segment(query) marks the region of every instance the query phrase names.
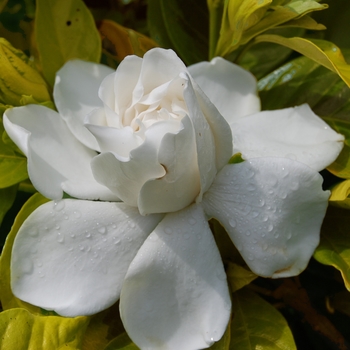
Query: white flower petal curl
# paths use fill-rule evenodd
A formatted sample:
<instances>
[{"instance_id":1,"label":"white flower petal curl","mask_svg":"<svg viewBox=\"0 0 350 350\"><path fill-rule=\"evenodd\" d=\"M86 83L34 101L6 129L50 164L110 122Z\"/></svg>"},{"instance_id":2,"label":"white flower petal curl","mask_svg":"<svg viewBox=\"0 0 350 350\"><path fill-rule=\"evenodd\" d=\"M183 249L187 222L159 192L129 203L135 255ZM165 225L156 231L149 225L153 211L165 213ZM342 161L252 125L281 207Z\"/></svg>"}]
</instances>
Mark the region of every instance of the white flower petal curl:
<instances>
[{"instance_id":1,"label":"white flower petal curl","mask_svg":"<svg viewBox=\"0 0 350 350\"><path fill-rule=\"evenodd\" d=\"M317 172L301 163L287 159L279 158L257 158L237 164L228 165L219 173L210 189L205 195L203 201L203 206L208 216L218 219L225 228L239 251L252 271L260 276L277 278L297 275L305 268L319 242L320 228L327 208L329 191L322 191L322 178Z\"/></svg>"},{"instance_id":2,"label":"white flower petal curl","mask_svg":"<svg viewBox=\"0 0 350 350\"><path fill-rule=\"evenodd\" d=\"M98 146L96 141L89 131L84 126L84 119L93 109L104 106L98 95L98 91L101 83L106 76L114 72L112 69L104 65L78 60L73 60L67 62L56 74L55 84L53 93L56 106L60 114L67 124L69 128L76 138L86 146L94 150L98 150Z\"/></svg>"},{"instance_id":3,"label":"white flower petal curl","mask_svg":"<svg viewBox=\"0 0 350 350\"><path fill-rule=\"evenodd\" d=\"M31 180L36 189L48 198L55 199L61 199L64 191L75 198L88 199L117 200L119 198L107 188L97 183L93 176L90 165L91 159L98 154L81 144L72 134L57 112L45 107L37 105L29 105L22 107L8 109L4 115L4 126L9 135L28 158L28 172Z\"/></svg>"},{"instance_id":4,"label":"white flower petal curl","mask_svg":"<svg viewBox=\"0 0 350 350\"><path fill-rule=\"evenodd\" d=\"M118 300L122 284L129 265L139 248L161 219L160 215L141 216L137 210L122 203L97 202L65 199L60 201L46 203L33 212L21 227L15 241L12 254L11 269L11 283L13 292L18 298L48 310L53 310L64 316L73 316L94 314L109 307Z\"/></svg>"},{"instance_id":5,"label":"white flower petal curl","mask_svg":"<svg viewBox=\"0 0 350 350\"><path fill-rule=\"evenodd\" d=\"M209 347L213 342L219 340L225 331L230 314L231 303L222 261L201 206L194 205L178 212L167 214L147 239L131 264L122 288L120 303L120 310L123 323L129 335L141 349L193 350Z\"/></svg>"},{"instance_id":6,"label":"white flower petal curl","mask_svg":"<svg viewBox=\"0 0 350 350\"><path fill-rule=\"evenodd\" d=\"M250 73L239 66L232 63L222 58L216 57L210 62L201 62L188 67L189 72L196 82L228 122L230 123L241 117L260 111L260 100L257 94L257 85L255 77Z\"/></svg>"},{"instance_id":7,"label":"white flower petal curl","mask_svg":"<svg viewBox=\"0 0 350 350\"><path fill-rule=\"evenodd\" d=\"M240 119L231 124L233 136L234 153L241 152L243 157L246 159L261 157L284 157L301 162L318 171L322 170L334 161L340 152L343 146L344 137L333 130L321 119L314 114L308 105L304 104L302 106L273 111L266 111Z\"/></svg>"}]
</instances>

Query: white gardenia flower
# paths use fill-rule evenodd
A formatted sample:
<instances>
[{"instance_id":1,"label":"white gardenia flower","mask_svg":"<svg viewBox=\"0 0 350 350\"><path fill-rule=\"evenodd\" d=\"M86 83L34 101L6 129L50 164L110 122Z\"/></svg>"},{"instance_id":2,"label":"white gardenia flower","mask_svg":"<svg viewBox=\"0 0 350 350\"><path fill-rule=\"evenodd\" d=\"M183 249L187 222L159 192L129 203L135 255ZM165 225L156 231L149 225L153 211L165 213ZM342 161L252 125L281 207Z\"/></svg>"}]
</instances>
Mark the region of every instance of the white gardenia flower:
<instances>
[{"instance_id":1,"label":"white gardenia flower","mask_svg":"<svg viewBox=\"0 0 350 350\"><path fill-rule=\"evenodd\" d=\"M243 69L220 58L186 68L173 51L156 48L147 52L143 59L129 55L119 66L116 72L102 65L76 60L67 63L57 74L54 90L54 97L58 112L36 105L9 109L4 116L4 124L7 132L28 158L28 170L31 181L42 194L53 200L35 210L20 228L13 247L11 271L12 290L18 298L65 316L90 315L109 307L119 299L121 316L128 334L141 349L204 349L222 337L230 316L231 303L224 268L207 220L214 217L223 225L249 267L258 275L273 278L297 275L305 268L319 240L319 231L326 210L329 191L322 191L322 179L318 172L334 161L343 146L343 137L332 130L306 106L261 113L254 77ZM246 161L237 164L227 164L232 155L239 152ZM64 192L77 199L62 199Z\"/></svg>"}]
</instances>

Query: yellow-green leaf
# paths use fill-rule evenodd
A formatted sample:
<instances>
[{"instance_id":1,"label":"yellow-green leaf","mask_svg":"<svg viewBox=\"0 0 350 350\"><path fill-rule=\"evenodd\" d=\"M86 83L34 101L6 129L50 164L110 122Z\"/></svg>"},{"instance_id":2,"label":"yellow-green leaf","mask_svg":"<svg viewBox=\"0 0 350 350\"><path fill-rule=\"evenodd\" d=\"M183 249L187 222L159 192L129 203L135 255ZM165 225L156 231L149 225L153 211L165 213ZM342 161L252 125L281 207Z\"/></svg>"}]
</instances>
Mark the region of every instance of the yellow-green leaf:
<instances>
[{"instance_id":1,"label":"yellow-green leaf","mask_svg":"<svg viewBox=\"0 0 350 350\"><path fill-rule=\"evenodd\" d=\"M350 209L350 180L345 180L335 185L331 190L331 195L329 199L330 203L344 208Z\"/></svg>"},{"instance_id":2,"label":"yellow-green leaf","mask_svg":"<svg viewBox=\"0 0 350 350\"><path fill-rule=\"evenodd\" d=\"M232 294L232 309L233 315L231 323L231 339L230 350L251 350L255 349L264 350L296 350L296 346L290 329L284 317L270 304L254 293L246 289L242 289Z\"/></svg>"},{"instance_id":3,"label":"yellow-green leaf","mask_svg":"<svg viewBox=\"0 0 350 350\"><path fill-rule=\"evenodd\" d=\"M0 260L0 298L2 306L4 310L21 307L26 309L32 312L40 314L40 309L24 302L16 298L12 293L10 285L10 266L13 242L18 231L22 224L29 215L38 207L49 200L38 193L36 193L26 202L18 214L16 218L12 227L11 231L7 237Z\"/></svg>"},{"instance_id":4,"label":"yellow-green leaf","mask_svg":"<svg viewBox=\"0 0 350 350\"><path fill-rule=\"evenodd\" d=\"M51 100L45 81L37 70L32 67L28 57L21 51L14 48L9 42L2 38L0 38L0 102L9 105L17 106L21 105L21 101L22 95L32 95L34 99L40 102Z\"/></svg>"},{"instance_id":5,"label":"yellow-green leaf","mask_svg":"<svg viewBox=\"0 0 350 350\"><path fill-rule=\"evenodd\" d=\"M123 60L127 55L135 55L142 57L144 53L158 45L151 39L131 29L122 26L117 23L110 20L101 20L98 25L98 29L102 37L102 46L104 50L116 58L119 62Z\"/></svg>"},{"instance_id":6,"label":"yellow-green leaf","mask_svg":"<svg viewBox=\"0 0 350 350\"><path fill-rule=\"evenodd\" d=\"M255 43L264 42L270 42L280 44L296 51L320 64L338 74L350 88L350 65L347 64L340 50L337 46L330 42L322 40L299 38L301 37L287 38L271 34L266 34L255 37Z\"/></svg>"},{"instance_id":7,"label":"yellow-green leaf","mask_svg":"<svg viewBox=\"0 0 350 350\"><path fill-rule=\"evenodd\" d=\"M8 1L9 0L1 0L0 3L0 12L3 10L6 5Z\"/></svg>"},{"instance_id":8,"label":"yellow-green leaf","mask_svg":"<svg viewBox=\"0 0 350 350\"><path fill-rule=\"evenodd\" d=\"M35 30L37 44L42 70L45 77L48 82L53 85L56 73L62 66L67 61L71 59L81 59L94 62L99 62L101 54L101 40L93 18L90 12L82 0L37 0Z\"/></svg>"},{"instance_id":9,"label":"yellow-green leaf","mask_svg":"<svg viewBox=\"0 0 350 350\"><path fill-rule=\"evenodd\" d=\"M327 211L327 213L321 229L321 241L314 254L314 258L318 261L323 264L332 266L339 270L345 283L346 288L350 291L350 236L349 213L346 209L330 206Z\"/></svg>"},{"instance_id":10,"label":"yellow-green leaf","mask_svg":"<svg viewBox=\"0 0 350 350\"><path fill-rule=\"evenodd\" d=\"M68 318L56 316L39 316L33 315L26 310L17 308L5 311L0 314L0 350L76 350L81 348L81 340L88 323L88 318L84 317Z\"/></svg>"},{"instance_id":11,"label":"yellow-green leaf","mask_svg":"<svg viewBox=\"0 0 350 350\"><path fill-rule=\"evenodd\" d=\"M227 278L232 292L234 292L242 288L247 285L251 282L258 277L258 276L248 269L234 263L229 263L227 268L226 271Z\"/></svg>"},{"instance_id":12,"label":"yellow-green leaf","mask_svg":"<svg viewBox=\"0 0 350 350\"><path fill-rule=\"evenodd\" d=\"M229 0L225 1L220 35L217 46L216 53L217 56L225 56L239 46L243 32L255 24L259 22L264 15L272 1L273 0Z\"/></svg>"}]
</instances>

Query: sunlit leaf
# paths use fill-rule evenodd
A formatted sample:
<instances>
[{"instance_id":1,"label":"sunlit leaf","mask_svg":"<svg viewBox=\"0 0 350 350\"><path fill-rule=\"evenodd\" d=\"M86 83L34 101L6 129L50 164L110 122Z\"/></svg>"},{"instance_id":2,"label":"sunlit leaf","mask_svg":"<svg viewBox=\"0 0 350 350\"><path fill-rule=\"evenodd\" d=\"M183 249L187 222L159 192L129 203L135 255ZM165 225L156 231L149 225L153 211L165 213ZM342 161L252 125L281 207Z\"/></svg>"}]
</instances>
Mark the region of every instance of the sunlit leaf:
<instances>
[{"instance_id":1,"label":"sunlit leaf","mask_svg":"<svg viewBox=\"0 0 350 350\"><path fill-rule=\"evenodd\" d=\"M248 269L244 267L234 263L229 263L227 268L226 271L228 282L231 288L231 291L234 292L242 288L247 285L259 276L256 275Z\"/></svg>"},{"instance_id":2,"label":"sunlit leaf","mask_svg":"<svg viewBox=\"0 0 350 350\"><path fill-rule=\"evenodd\" d=\"M240 45L241 39L244 31L251 27L255 24L259 22L266 12L269 5L271 4L272 0L230 0L225 2L222 23L220 31L220 37L217 46L216 55L221 56L225 56L231 52Z\"/></svg>"},{"instance_id":3,"label":"sunlit leaf","mask_svg":"<svg viewBox=\"0 0 350 350\"><path fill-rule=\"evenodd\" d=\"M345 209L329 206L321 231L321 239L320 244L316 250L314 256L316 260L323 264L332 266L339 270L345 283L346 288L350 291L350 234L349 215L349 211Z\"/></svg>"},{"instance_id":4,"label":"sunlit leaf","mask_svg":"<svg viewBox=\"0 0 350 350\"><path fill-rule=\"evenodd\" d=\"M98 25L98 29L102 37L102 45L103 49L111 55L115 57L117 61L121 61L128 55L135 55L142 57L148 50L157 46L157 44L151 39L131 29L122 26L115 22L108 20L101 20Z\"/></svg>"},{"instance_id":5,"label":"sunlit leaf","mask_svg":"<svg viewBox=\"0 0 350 350\"><path fill-rule=\"evenodd\" d=\"M9 187L0 189L0 226L1 224L3 219L7 212L11 207L15 199L17 191L18 186L14 185Z\"/></svg>"},{"instance_id":6,"label":"sunlit leaf","mask_svg":"<svg viewBox=\"0 0 350 350\"><path fill-rule=\"evenodd\" d=\"M11 309L0 313L0 349L3 350L64 350L75 350L80 349L82 337L88 323L88 317L67 318L55 316L36 316L24 309Z\"/></svg>"},{"instance_id":7,"label":"sunlit leaf","mask_svg":"<svg viewBox=\"0 0 350 350\"><path fill-rule=\"evenodd\" d=\"M28 57L21 51L16 49L8 42L4 39L0 37L0 102L9 105L17 106L21 105L21 101L22 95L30 95L39 102L51 100L47 85L41 75L32 66Z\"/></svg>"},{"instance_id":8,"label":"sunlit leaf","mask_svg":"<svg viewBox=\"0 0 350 350\"><path fill-rule=\"evenodd\" d=\"M249 349L270 350L296 350L296 346L290 329L284 317L270 304L257 295L246 289L242 289L232 294L232 309L233 315L231 323L231 339L230 350L245 350Z\"/></svg>"},{"instance_id":9,"label":"sunlit leaf","mask_svg":"<svg viewBox=\"0 0 350 350\"><path fill-rule=\"evenodd\" d=\"M27 161L26 157L16 152L9 144L5 143L2 137L4 129L1 117L0 119L0 188L6 188L18 183L28 178L27 169Z\"/></svg>"},{"instance_id":10,"label":"sunlit leaf","mask_svg":"<svg viewBox=\"0 0 350 350\"><path fill-rule=\"evenodd\" d=\"M331 191L330 202L332 204L334 204L341 207L350 209L350 180L346 180L339 183L332 187Z\"/></svg>"},{"instance_id":11,"label":"sunlit leaf","mask_svg":"<svg viewBox=\"0 0 350 350\"><path fill-rule=\"evenodd\" d=\"M255 37L255 42L273 42L287 47L296 51L320 64L339 75L350 88L350 65L347 64L339 48L335 45L333 43L322 40L299 38L301 37L287 38L281 36L270 34L266 34Z\"/></svg>"},{"instance_id":12,"label":"sunlit leaf","mask_svg":"<svg viewBox=\"0 0 350 350\"><path fill-rule=\"evenodd\" d=\"M0 3L0 12L3 10L6 5L8 1L9 0L1 0Z\"/></svg>"},{"instance_id":13,"label":"sunlit leaf","mask_svg":"<svg viewBox=\"0 0 350 350\"><path fill-rule=\"evenodd\" d=\"M22 224L29 215L38 207L48 201L47 199L38 193L36 193L27 201L18 214L16 218L12 227L11 231L8 236L0 259L0 297L2 306L4 310L21 307L27 309L32 312L40 314L40 309L24 302L16 298L12 293L10 285L10 265L12 252L12 248L15 237L18 231Z\"/></svg>"},{"instance_id":14,"label":"sunlit leaf","mask_svg":"<svg viewBox=\"0 0 350 350\"><path fill-rule=\"evenodd\" d=\"M94 62L99 62L101 54L101 40L93 18L87 7L82 0L37 0L35 28L37 46L43 73L48 82L53 85L55 77L55 73L60 69L65 62L71 59L81 59Z\"/></svg>"}]
</instances>

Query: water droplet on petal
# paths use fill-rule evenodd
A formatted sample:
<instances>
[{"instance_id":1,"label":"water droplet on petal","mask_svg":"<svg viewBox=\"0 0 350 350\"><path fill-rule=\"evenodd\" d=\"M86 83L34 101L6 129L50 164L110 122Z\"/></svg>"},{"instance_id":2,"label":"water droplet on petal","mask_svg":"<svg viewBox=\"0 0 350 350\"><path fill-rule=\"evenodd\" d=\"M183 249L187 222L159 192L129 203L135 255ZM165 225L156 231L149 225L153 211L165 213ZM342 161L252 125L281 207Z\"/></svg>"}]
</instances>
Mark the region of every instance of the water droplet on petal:
<instances>
[{"instance_id":1,"label":"water droplet on petal","mask_svg":"<svg viewBox=\"0 0 350 350\"><path fill-rule=\"evenodd\" d=\"M54 201L54 210L59 211L63 210L65 206L65 204L64 200L60 200L58 201Z\"/></svg>"},{"instance_id":2,"label":"water droplet on petal","mask_svg":"<svg viewBox=\"0 0 350 350\"><path fill-rule=\"evenodd\" d=\"M106 227L102 226L99 228L98 227L98 232L102 234L105 234L107 230L106 231Z\"/></svg>"},{"instance_id":3,"label":"water droplet on petal","mask_svg":"<svg viewBox=\"0 0 350 350\"><path fill-rule=\"evenodd\" d=\"M57 237L58 235L57 240L57 242L62 243L64 242L64 235L62 233L58 232Z\"/></svg>"},{"instance_id":4,"label":"water droplet on petal","mask_svg":"<svg viewBox=\"0 0 350 350\"><path fill-rule=\"evenodd\" d=\"M170 227L166 227L164 231L166 234L171 234L172 233L172 229Z\"/></svg>"},{"instance_id":5,"label":"water droplet on petal","mask_svg":"<svg viewBox=\"0 0 350 350\"><path fill-rule=\"evenodd\" d=\"M269 226L268 224L267 231L270 232L273 230L274 227L271 223Z\"/></svg>"},{"instance_id":6,"label":"water droplet on petal","mask_svg":"<svg viewBox=\"0 0 350 350\"><path fill-rule=\"evenodd\" d=\"M77 219L81 217L82 215L80 211L74 211L73 213L75 217L76 219L77 217Z\"/></svg>"},{"instance_id":7,"label":"water droplet on petal","mask_svg":"<svg viewBox=\"0 0 350 350\"><path fill-rule=\"evenodd\" d=\"M188 219L188 223L191 225L194 225L198 222L192 217Z\"/></svg>"},{"instance_id":8,"label":"water droplet on petal","mask_svg":"<svg viewBox=\"0 0 350 350\"><path fill-rule=\"evenodd\" d=\"M236 226L236 221L232 218L230 219L229 220L229 225L233 228L237 227Z\"/></svg>"}]
</instances>

